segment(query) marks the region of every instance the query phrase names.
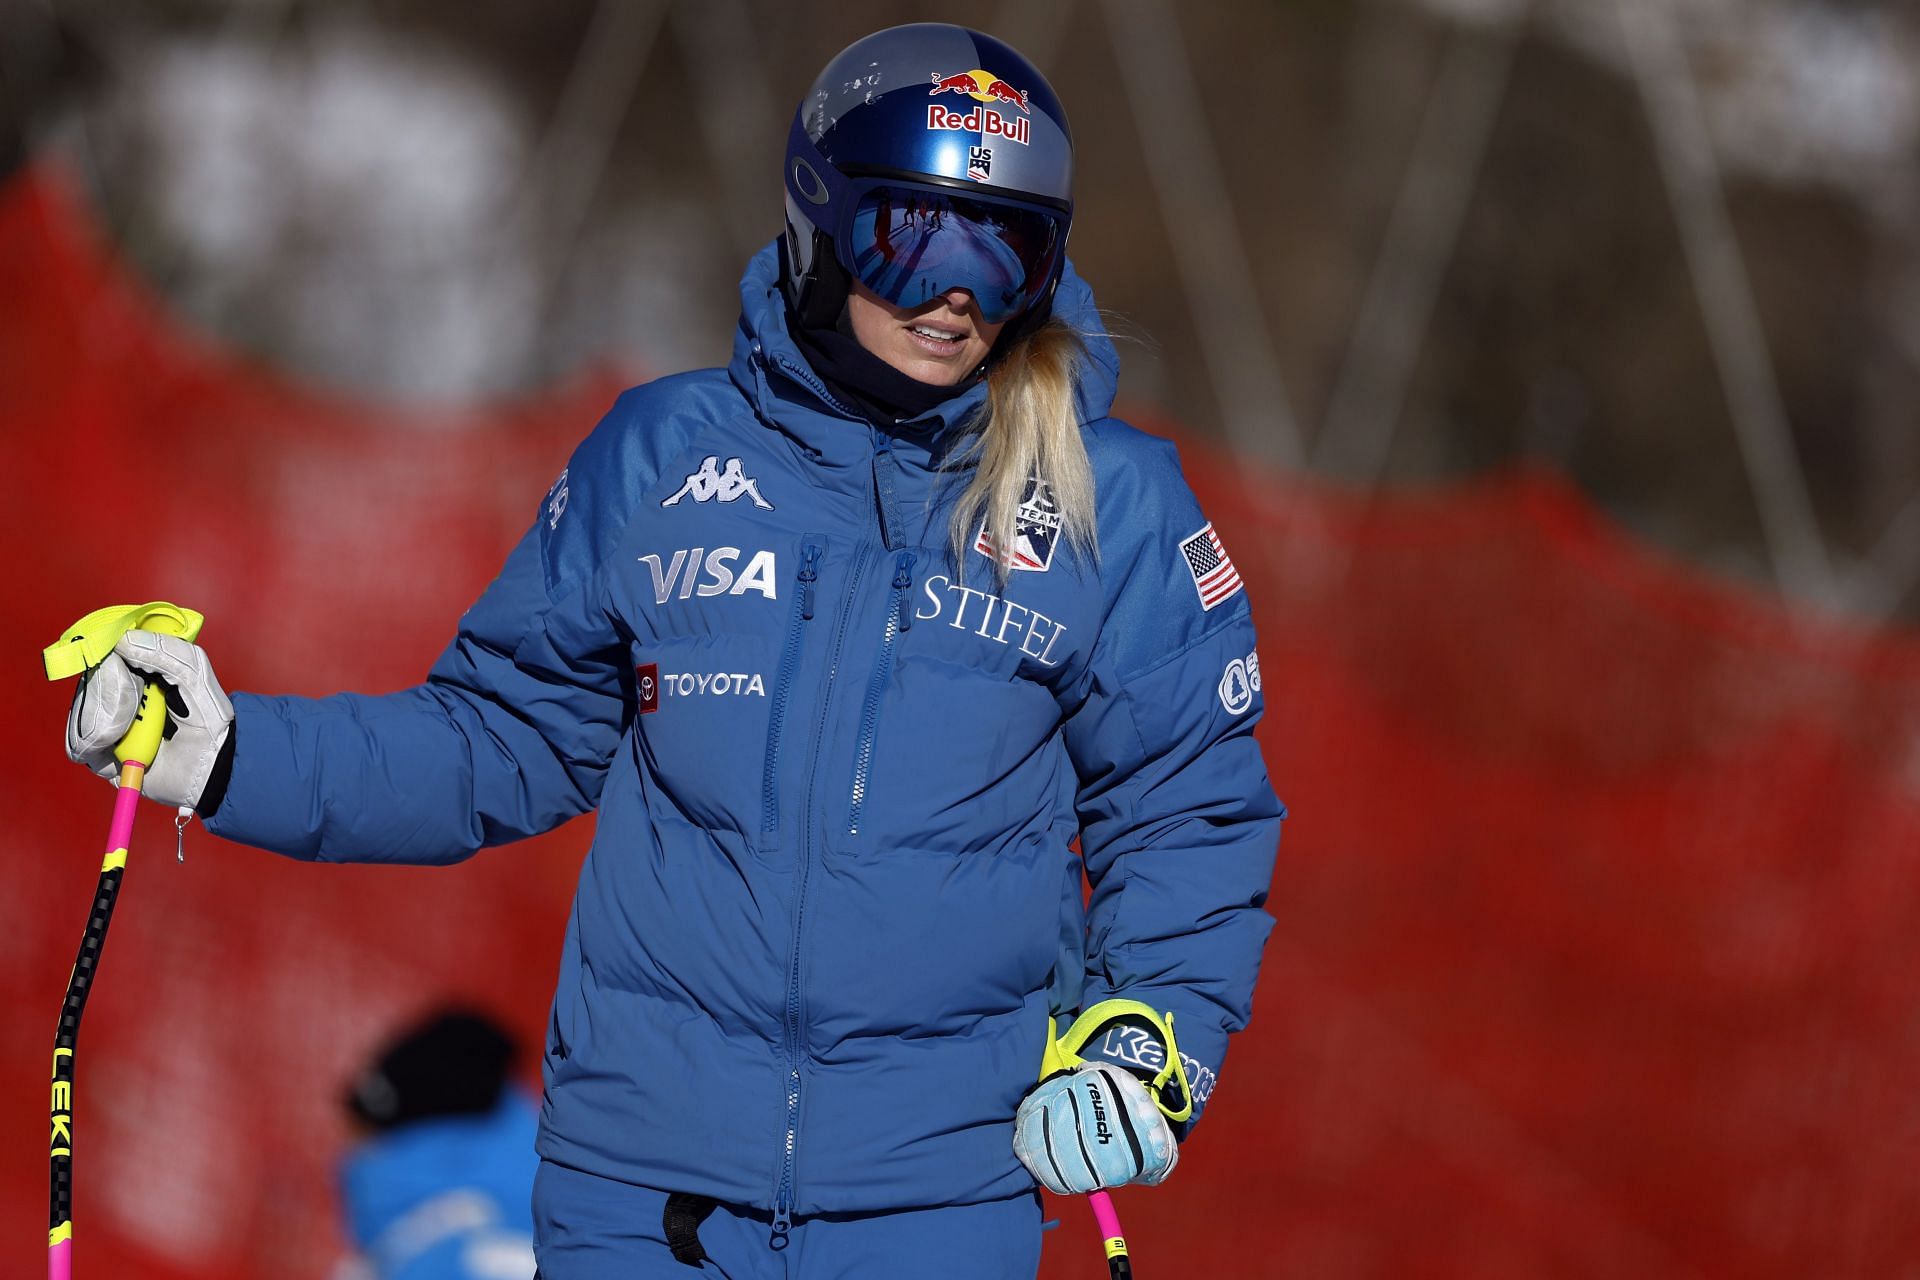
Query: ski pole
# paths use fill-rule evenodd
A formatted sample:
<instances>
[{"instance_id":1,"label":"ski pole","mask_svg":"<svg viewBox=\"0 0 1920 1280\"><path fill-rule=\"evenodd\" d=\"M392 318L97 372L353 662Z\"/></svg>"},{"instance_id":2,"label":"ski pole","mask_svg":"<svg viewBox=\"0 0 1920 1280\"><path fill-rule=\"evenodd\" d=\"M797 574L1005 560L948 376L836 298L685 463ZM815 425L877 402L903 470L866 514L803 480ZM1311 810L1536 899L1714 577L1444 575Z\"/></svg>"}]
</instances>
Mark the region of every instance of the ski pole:
<instances>
[{"instance_id":1,"label":"ski pole","mask_svg":"<svg viewBox=\"0 0 1920 1280\"><path fill-rule=\"evenodd\" d=\"M52 1059L50 1137L51 1177L48 1280L71 1280L71 1206L75 1052L80 1021L93 983L124 873L142 782L161 742L166 716L165 698L158 681L148 681L130 731L113 749L120 766L119 782L105 854L87 925L63 1000ZM195 639L205 619L199 613L162 602L133 606L113 606L90 613L64 631L61 639L42 653L50 681L80 675L84 681L128 630L146 630Z\"/></svg>"},{"instance_id":2,"label":"ski pole","mask_svg":"<svg viewBox=\"0 0 1920 1280\"><path fill-rule=\"evenodd\" d=\"M1105 1189L1089 1193L1089 1201L1097 1224L1103 1238L1103 1245L1108 1263L1110 1280L1133 1280L1126 1240L1109 1193Z\"/></svg>"},{"instance_id":3,"label":"ski pole","mask_svg":"<svg viewBox=\"0 0 1920 1280\"><path fill-rule=\"evenodd\" d=\"M1147 1085L1159 1110L1172 1121L1183 1121L1191 1115L1191 1091L1173 1034L1171 1012L1163 1016L1139 1001L1109 998L1084 1011L1062 1036L1055 1038L1053 1019L1049 1021L1048 1041L1041 1073L1042 1080L1085 1063L1079 1051L1104 1027L1117 1019L1135 1019L1157 1032L1164 1063ZM1111 1280L1133 1280L1128 1246L1109 1192L1103 1189L1089 1193L1089 1202L1101 1235ZM1168 1105L1163 1092L1171 1082L1181 1100L1178 1108Z\"/></svg>"}]
</instances>

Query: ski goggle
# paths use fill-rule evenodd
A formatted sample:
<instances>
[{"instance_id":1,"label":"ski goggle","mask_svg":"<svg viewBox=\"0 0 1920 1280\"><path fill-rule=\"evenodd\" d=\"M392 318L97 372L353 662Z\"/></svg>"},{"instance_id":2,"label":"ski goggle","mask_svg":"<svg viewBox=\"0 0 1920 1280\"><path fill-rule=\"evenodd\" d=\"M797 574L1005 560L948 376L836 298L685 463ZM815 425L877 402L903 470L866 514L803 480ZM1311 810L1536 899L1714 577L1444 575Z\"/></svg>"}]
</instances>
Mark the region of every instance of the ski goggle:
<instances>
[{"instance_id":1,"label":"ski goggle","mask_svg":"<svg viewBox=\"0 0 1920 1280\"><path fill-rule=\"evenodd\" d=\"M861 191L850 215L843 218L837 247L842 265L867 288L892 304L912 309L957 287L971 292L985 322L998 325L1018 315L1034 304L1053 282L1063 249L1065 216L1037 208L947 194L926 188L880 185Z\"/></svg>"}]
</instances>

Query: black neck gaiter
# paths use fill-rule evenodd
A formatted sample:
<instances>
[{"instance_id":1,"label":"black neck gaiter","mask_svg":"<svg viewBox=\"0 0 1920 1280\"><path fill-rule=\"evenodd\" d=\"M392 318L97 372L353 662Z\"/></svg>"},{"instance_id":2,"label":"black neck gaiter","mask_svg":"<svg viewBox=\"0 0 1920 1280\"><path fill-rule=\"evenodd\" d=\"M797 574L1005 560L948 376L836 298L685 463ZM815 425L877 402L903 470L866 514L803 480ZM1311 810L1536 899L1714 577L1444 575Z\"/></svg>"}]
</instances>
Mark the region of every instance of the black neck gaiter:
<instances>
[{"instance_id":1,"label":"black neck gaiter","mask_svg":"<svg viewBox=\"0 0 1920 1280\"><path fill-rule=\"evenodd\" d=\"M805 327L789 312L791 332L812 369L822 378L833 396L883 428L917 417L971 388L983 374L979 370L955 384L942 386L922 382L901 372L867 350L847 331L844 309L837 327Z\"/></svg>"}]
</instances>

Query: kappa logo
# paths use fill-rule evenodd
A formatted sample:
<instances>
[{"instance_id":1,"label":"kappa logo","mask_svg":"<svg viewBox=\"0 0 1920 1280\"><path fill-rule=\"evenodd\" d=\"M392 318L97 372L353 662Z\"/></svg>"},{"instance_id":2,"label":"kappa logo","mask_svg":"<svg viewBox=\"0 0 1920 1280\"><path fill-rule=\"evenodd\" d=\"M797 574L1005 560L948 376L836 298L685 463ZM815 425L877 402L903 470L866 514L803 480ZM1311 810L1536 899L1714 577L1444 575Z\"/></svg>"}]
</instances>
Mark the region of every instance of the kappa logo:
<instances>
[{"instance_id":1,"label":"kappa logo","mask_svg":"<svg viewBox=\"0 0 1920 1280\"><path fill-rule=\"evenodd\" d=\"M697 504L714 500L729 504L744 496L751 498L754 506L764 510L773 510L774 506L761 495L756 480L744 474L741 458L728 458L722 470L717 455L709 455L674 494L660 503L662 507L676 506L682 498L690 496Z\"/></svg>"},{"instance_id":2,"label":"kappa logo","mask_svg":"<svg viewBox=\"0 0 1920 1280\"><path fill-rule=\"evenodd\" d=\"M1030 478L1016 517L1013 545L1005 560L1007 567L1013 570L1044 572L1048 570L1059 540L1063 517L1048 485L1037 476ZM1001 561L984 520L974 542L974 549L992 560Z\"/></svg>"},{"instance_id":3,"label":"kappa logo","mask_svg":"<svg viewBox=\"0 0 1920 1280\"><path fill-rule=\"evenodd\" d=\"M1243 658L1234 658L1227 664L1218 688L1220 700L1229 714L1238 716L1248 710L1262 687L1259 661L1256 650Z\"/></svg>"},{"instance_id":4,"label":"kappa logo","mask_svg":"<svg viewBox=\"0 0 1920 1280\"><path fill-rule=\"evenodd\" d=\"M1111 1060L1141 1067L1156 1073L1166 1065L1165 1046L1154 1033L1143 1027L1120 1024L1111 1028L1101 1041L1100 1053ZM1217 1084L1217 1073L1183 1052L1181 1062L1196 1101L1203 1104L1209 1100Z\"/></svg>"},{"instance_id":5,"label":"kappa logo","mask_svg":"<svg viewBox=\"0 0 1920 1280\"><path fill-rule=\"evenodd\" d=\"M743 553L740 548L730 546L711 549L697 548L675 551L669 559L657 554L641 555L638 560L650 568L656 603L663 604L674 597L684 600L694 596L709 597L759 592L768 600L777 600L777 559L773 550L754 551L743 570L736 574L733 567Z\"/></svg>"}]
</instances>

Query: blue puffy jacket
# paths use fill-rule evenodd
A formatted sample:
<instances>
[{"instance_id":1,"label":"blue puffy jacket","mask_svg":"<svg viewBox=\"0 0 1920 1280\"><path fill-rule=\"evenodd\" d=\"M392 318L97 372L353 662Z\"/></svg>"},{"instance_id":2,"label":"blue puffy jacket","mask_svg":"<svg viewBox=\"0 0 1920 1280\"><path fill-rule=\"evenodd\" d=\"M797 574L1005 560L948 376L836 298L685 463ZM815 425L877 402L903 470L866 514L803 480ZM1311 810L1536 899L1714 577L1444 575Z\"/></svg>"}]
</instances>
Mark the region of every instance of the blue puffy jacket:
<instances>
[{"instance_id":1,"label":"blue puffy jacket","mask_svg":"<svg viewBox=\"0 0 1920 1280\"><path fill-rule=\"evenodd\" d=\"M1056 543L1042 509L1024 527L1021 567L998 586L986 553L953 563L946 520L961 478L940 464L985 391L978 385L922 417L885 432L838 406L792 344L770 247L749 264L732 363L630 389L576 451L535 521L422 686L382 697L236 697L237 753L216 833L303 859L444 864L599 808L566 936L546 1053L540 1154L587 1173L794 1214L978 1202L1032 1188L1011 1150L1012 1115L1039 1070L1049 1017L1119 994L1170 1012L1200 1100L1210 1093L1230 1033L1244 1025L1269 918L1263 910L1281 816L1251 731L1262 707L1246 595L1181 474L1173 446L1108 417L1118 358L1099 336L1079 392L1097 488L1098 564ZM1099 328L1090 292L1069 270L1055 310L1084 329ZM1115 1035L1104 1052L1146 1059L1156 1050ZM1076 833L1094 892L1083 913Z\"/></svg>"}]
</instances>

